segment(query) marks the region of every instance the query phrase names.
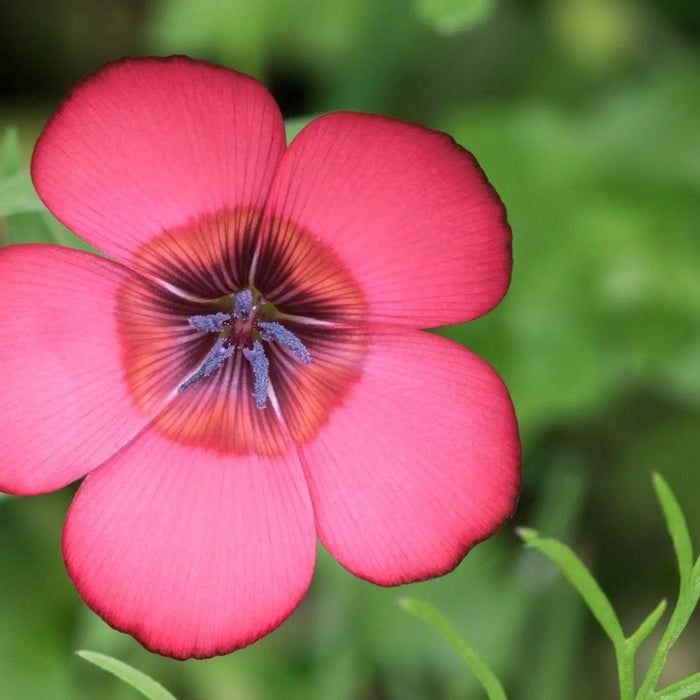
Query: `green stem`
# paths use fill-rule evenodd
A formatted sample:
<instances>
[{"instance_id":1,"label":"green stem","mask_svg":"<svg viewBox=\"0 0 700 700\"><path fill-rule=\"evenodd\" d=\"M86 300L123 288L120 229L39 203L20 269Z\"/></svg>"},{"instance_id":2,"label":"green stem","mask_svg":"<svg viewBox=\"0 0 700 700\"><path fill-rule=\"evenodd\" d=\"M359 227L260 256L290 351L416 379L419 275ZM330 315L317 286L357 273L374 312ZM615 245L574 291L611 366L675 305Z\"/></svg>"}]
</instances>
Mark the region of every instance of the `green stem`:
<instances>
[{"instance_id":1,"label":"green stem","mask_svg":"<svg viewBox=\"0 0 700 700\"><path fill-rule=\"evenodd\" d=\"M619 680L620 696L620 700L635 700L635 649L630 640L626 640L621 644L615 644L615 650Z\"/></svg>"},{"instance_id":2,"label":"green stem","mask_svg":"<svg viewBox=\"0 0 700 700\"><path fill-rule=\"evenodd\" d=\"M637 700L652 700L655 695L657 685L671 648L675 643L686 626L695 608L700 597L700 557L688 576L682 576L678 599L670 619L637 694Z\"/></svg>"},{"instance_id":3,"label":"green stem","mask_svg":"<svg viewBox=\"0 0 700 700\"><path fill-rule=\"evenodd\" d=\"M650 700L654 697L656 688L671 647L678 637L678 621L683 616L681 606L681 600L684 596L684 591L682 591L678 601L660 642L654 653L653 658L636 696L636 700Z\"/></svg>"}]
</instances>

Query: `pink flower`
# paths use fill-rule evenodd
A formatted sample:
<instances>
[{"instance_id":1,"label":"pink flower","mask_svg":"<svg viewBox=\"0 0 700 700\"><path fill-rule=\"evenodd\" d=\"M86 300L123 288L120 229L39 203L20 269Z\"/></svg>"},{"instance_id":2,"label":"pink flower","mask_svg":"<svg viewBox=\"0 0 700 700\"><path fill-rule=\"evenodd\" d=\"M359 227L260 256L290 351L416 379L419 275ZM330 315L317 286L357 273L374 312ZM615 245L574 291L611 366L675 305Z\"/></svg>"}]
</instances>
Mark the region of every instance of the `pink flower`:
<instances>
[{"instance_id":1,"label":"pink flower","mask_svg":"<svg viewBox=\"0 0 700 700\"><path fill-rule=\"evenodd\" d=\"M300 602L312 578L317 536L344 568L382 586L441 576L455 567L473 545L494 533L514 510L519 486L520 447L512 404L501 380L486 362L455 343L418 330L471 320L495 307L506 292L511 272L510 233L503 206L473 157L442 133L380 116L336 112L312 121L286 148L281 114L269 93L256 80L220 67L176 56L168 59L128 59L109 65L78 85L56 111L36 144L32 177L42 200L61 221L109 257L41 244L0 250L0 335L4 376L0 398L0 489L17 495L48 493L86 475L67 515L63 539L65 564L82 598L110 624L135 636L148 649L178 658L212 656L247 645L277 627Z\"/></svg>"}]
</instances>

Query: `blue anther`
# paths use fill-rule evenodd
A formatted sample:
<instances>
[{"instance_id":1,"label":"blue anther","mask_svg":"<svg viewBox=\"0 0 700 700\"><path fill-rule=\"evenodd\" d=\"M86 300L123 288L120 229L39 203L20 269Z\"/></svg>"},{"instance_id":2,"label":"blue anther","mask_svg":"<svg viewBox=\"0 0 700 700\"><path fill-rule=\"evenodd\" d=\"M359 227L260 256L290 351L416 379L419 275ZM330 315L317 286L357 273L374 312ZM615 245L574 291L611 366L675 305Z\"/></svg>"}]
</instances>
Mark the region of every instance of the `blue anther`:
<instances>
[{"instance_id":1,"label":"blue anther","mask_svg":"<svg viewBox=\"0 0 700 700\"><path fill-rule=\"evenodd\" d=\"M243 348L243 354L250 363L254 374L254 390L253 395L258 409L265 409L269 382L269 362L262 344L258 340L254 341L252 349L247 348Z\"/></svg>"},{"instance_id":2,"label":"blue anther","mask_svg":"<svg viewBox=\"0 0 700 700\"><path fill-rule=\"evenodd\" d=\"M236 295L234 303L234 309L233 313L234 317L239 318L242 316L250 316L253 308L253 295L251 290L243 290Z\"/></svg>"},{"instance_id":3,"label":"blue anther","mask_svg":"<svg viewBox=\"0 0 700 700\"><path fill-rule=\"evenodd\" d=\"M230 314L218 313L203 315L196 315L188 318L189 325L196 330L210 332L218 332L222 331L226 323L230 321Z\"/></svg>"},{"instance_id":4,"label":"blue anther","mask_svg":"<svg viewBox=\"0 0 700 700\"><path fill-rule=\"evenodd\" d=\"M219 338L199 369L177 388L177 392L181 393L195 383L211 374L216 370L223 366L225 360L234 354L235 350L235 346L231 345L225 345L225 338Z\"/></svg>"},{"instance_id":5,"label":"blue anther","mask_svg":"<svg viewBox=\"0 0 700 700\"><path fill-rule=\"evenodd\" d=\"M276 322L259 322L258 327L262 339L268 341L275 341L284 345L306 365L310 364L311 358L309 352L299 338L281 324Z\"/></svg>"}]
</instances>

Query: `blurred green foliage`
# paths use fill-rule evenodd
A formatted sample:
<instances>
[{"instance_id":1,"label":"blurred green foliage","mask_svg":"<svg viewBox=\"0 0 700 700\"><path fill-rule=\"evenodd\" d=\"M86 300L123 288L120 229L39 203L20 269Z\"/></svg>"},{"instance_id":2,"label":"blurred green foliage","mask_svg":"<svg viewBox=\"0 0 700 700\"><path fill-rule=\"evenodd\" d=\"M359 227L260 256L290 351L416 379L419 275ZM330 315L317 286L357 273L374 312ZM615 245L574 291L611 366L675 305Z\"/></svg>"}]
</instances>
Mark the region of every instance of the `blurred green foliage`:
<instances>
[{"instance_id":1,"label":"blurred green foliage","mask_svg":"<svg viewBox=\"0 0 700 700\"><path fill-rule=\"evenodd\" d=\"M0 135L4 134L0 165L0 242L51 241L78 246L76 238L38 206L29 185L27 166L32 144L61 93L102 63L128 53L188 53L255 74L271 87L296 131L308 115L336 109L372 110L445 130L476 155L506 203L514 233L514 275L508 297L492 314L466 325L440 331L484 355L505 378L517 406L525 447L523 498L514 522L573 542L610 597L626 630L675 589L674 567L647 480L649 469L660 469L679 495L693 532L700 531L698 462L700 410L700 64L698 11L694 2L651 0L356 0L347 3L318 0L152 0L148 2L65 0L60 7L11 0L0 8ZM0 500L0 699L133 699L133 691L72 655L74 648L98 649L151 674L182 700L297 698L397 700L481 698L477 685L454 656L393 604L404 593L439 605L504 683L510 697L526 700L580 700L615 696L615 673L604 636L588 622L575 595L545 562L519 547L510 527L477 549L448 577L398 590L377 588L346 573L321 549L312 590L290 620L264 640L229 657L180 663L149 654L129 637L113 631L82 604L62 568L59 530L71 495L70 490L37 498ZM700 628L695 621L674 649L662 680L664 685L696 670ZM4 127L17 125L20 142Z\"/></svg>"}]
</instances>

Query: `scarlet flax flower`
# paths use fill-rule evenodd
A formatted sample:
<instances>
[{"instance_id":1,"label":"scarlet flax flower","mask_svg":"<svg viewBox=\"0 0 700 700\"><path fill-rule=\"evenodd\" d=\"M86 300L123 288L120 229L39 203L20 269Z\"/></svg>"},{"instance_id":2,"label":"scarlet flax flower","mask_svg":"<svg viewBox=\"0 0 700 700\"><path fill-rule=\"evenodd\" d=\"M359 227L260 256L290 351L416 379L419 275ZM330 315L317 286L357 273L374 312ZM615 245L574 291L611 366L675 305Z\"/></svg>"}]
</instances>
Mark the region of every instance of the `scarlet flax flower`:
<instances>
[{"instance_id":1,"label":"scarlet flax flower","mask_svg":"<svg viewBox=\"0 0 700 700\"><path fill-rule=\"evenodd\" d=\"M336 112L312 121L287 147L280 110L261 83L233 71L180 56L166 59L127 59L108 65L79 84L62 103L37 141L31 173L39 195L55 216L106 256L48 245L17 245L0 250L0 345L3 349L3 380L0 392L0 490L19 495L50 492L85 476L67 515L62 544L67 569L84 601L115 628L132 634L148 649L180 659L225 653L255 641L287 618L305 594L313 573L317 537L343 566L359 577L388 586L439 576L453 569L475 544L494 533L513 512L519 488L520 447L512 403L501 380L485 361L452 341L419 330L471 320L495 307L506 292L511 272L510 231L502 204L474 158L445 134L386 117Z\"/></svg>"}]
</instances>

